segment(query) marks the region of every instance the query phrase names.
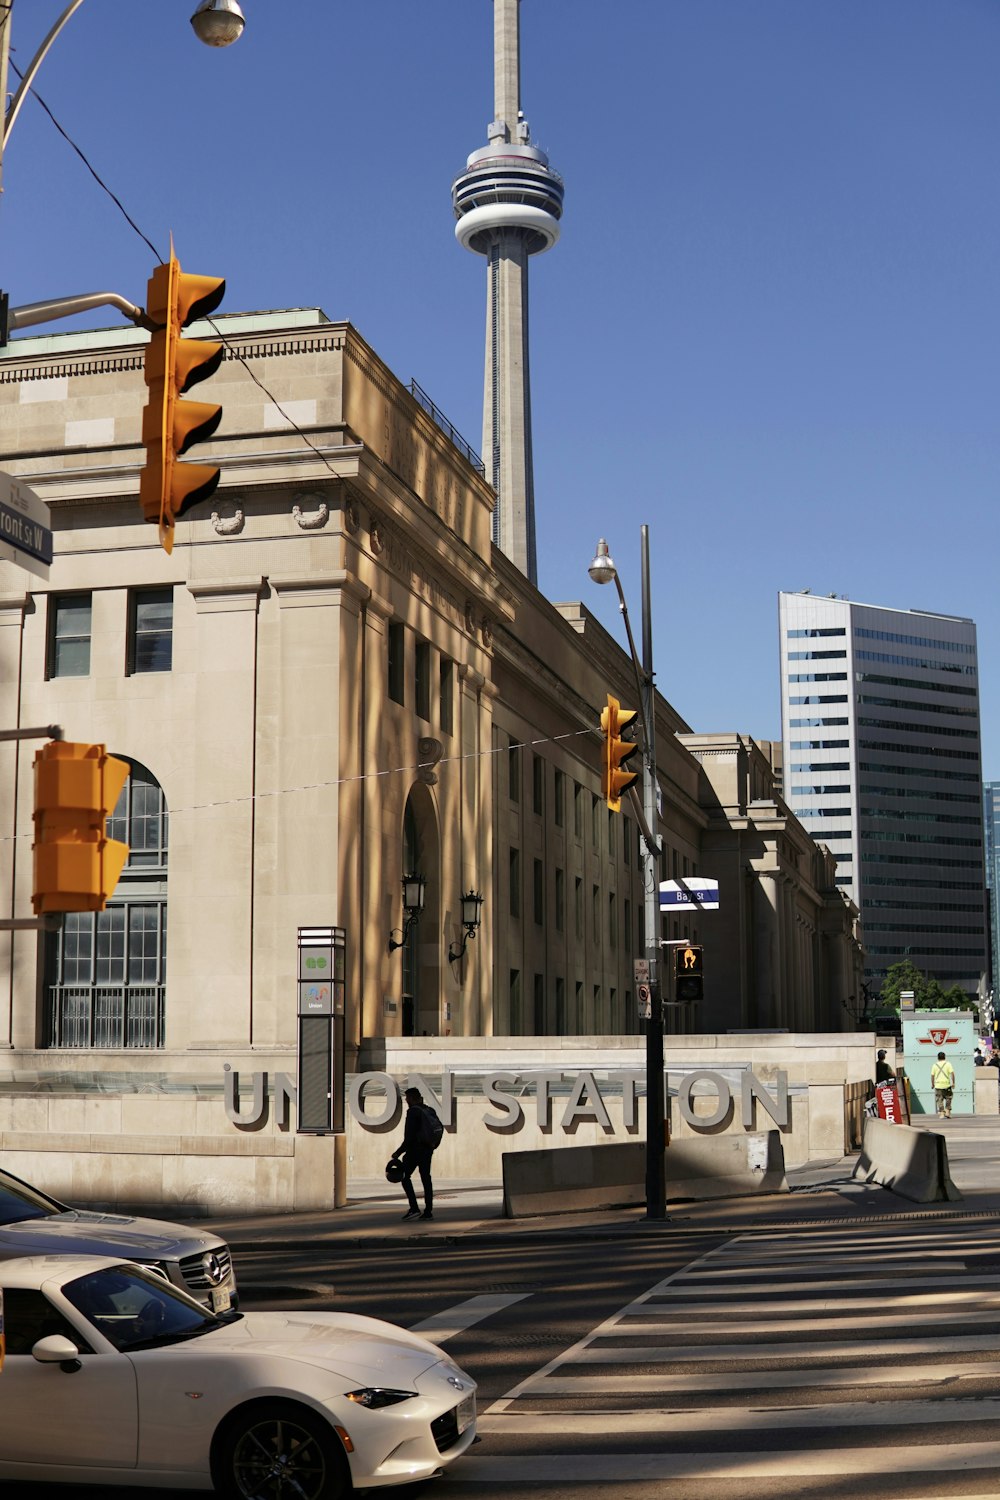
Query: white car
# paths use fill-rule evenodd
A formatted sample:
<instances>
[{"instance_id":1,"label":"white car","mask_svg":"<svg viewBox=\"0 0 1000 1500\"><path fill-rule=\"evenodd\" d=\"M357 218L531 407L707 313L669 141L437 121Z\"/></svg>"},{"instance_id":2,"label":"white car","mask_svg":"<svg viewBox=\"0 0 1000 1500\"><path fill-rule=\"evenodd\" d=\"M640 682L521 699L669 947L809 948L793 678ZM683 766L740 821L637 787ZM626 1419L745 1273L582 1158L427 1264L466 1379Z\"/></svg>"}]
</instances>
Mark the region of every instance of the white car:
<instances>
[{"instance_id":1,"label":"white car","mask_svg":"<svg viewBox=\"0 0 1000 1500\"><path fill-rule=\"evenodd\" d=\"M101 1256L40 1256L0 1262L6 1356L0 1375L0 1479L214 1489L234 1500L340 1500L353 1490L433 1478L475 1440L475 1383L439 1348L417 1335L372 1318L335 1313L227 1312L217 1316L150 1269Z\"/></svg>"}]
</instances>

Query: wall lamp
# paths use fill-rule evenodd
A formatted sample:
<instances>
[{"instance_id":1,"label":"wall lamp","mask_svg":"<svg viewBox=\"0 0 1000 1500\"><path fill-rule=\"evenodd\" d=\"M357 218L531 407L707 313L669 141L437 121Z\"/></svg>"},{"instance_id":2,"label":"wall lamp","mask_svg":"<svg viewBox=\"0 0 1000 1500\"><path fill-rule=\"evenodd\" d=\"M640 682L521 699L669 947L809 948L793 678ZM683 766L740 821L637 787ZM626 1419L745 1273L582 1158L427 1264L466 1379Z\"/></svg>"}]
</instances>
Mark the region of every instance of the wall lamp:
<instances>
[{"instance_id":1,"label":"wall lamp","mask_svg":"<svg viewBox=\"0 0 1000 1500\"><path fill-rule=\"evenodd\" d=\"M481 921L480 911L484 898L480 893L470 890L461 897L463 933L460 946L450 945L448 955L450 961L456 961L464 956L468 941L475 937Z\"/></svg>"},{"instance_id":2,"label":"wall lamp","mask_svg":"<svg viewBox=\"0 0 1000 1500\"><path fill-rule=\"evenodd\" d=\"M393 935L398 929L391 929L387 951L391 952L405 944L408 934L413 923L418 920L424 909L425 901L425 877L420 874L410 874L404 876L402 881L403 903L405 922L398 940Z\"/></svg>"}]
</instances>

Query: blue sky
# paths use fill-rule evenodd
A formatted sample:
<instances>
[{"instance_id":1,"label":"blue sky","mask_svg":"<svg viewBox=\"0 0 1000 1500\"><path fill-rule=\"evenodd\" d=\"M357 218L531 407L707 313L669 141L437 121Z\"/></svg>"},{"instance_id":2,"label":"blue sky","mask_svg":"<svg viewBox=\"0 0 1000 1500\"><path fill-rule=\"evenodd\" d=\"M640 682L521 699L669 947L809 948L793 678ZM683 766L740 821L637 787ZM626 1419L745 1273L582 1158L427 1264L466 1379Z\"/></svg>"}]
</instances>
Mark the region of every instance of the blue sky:
<instances>
[{"instance_id":1,"label":"blue sky","mask_svg":"<svg viewBox=\"0 0 1000 1500\"><path fill-rule=\"evenodd\" d=\"M695 729L778 737L777 592L783 588L971 616L979 627L985 777L1000 780L1000 598L997 543L1000 206L998 186L1000 3L983 0L522 0L522 108L567 187L562 241L531 266L532 375L540 588L554 600L581 598L617 634L615 602L585 572L599 534L607 536L638 620L640 524L650 525L657 684ZM492 4L483 0L244 0L246 35L225 52L201 47L187 23L195 0L85 0L39 71L36 89L158 249L173 231L184 269L227 276L225 311L316 305L354 323L401 379L416 378L476 449L481 443L485 266L454 242L449 187L492 116ZM0 282L15 304L106 288L142 302L153 258L34 101L27 102L7 146L0 214ZM15 0L14 59L24 68L63 0Z\"/></svg>"}]
</instances>

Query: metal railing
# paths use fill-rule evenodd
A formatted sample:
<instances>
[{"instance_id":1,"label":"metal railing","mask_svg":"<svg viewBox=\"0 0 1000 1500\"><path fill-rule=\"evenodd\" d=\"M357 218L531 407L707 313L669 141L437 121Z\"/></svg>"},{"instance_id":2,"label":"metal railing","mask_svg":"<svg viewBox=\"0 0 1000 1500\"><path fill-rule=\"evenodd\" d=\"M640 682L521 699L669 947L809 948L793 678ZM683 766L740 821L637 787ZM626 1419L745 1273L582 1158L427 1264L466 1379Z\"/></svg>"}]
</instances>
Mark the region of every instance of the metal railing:
<instances>
[{"instance_id":1,"label":"metal railing","mask_svg":"<svg viewBox=\"0 0 1000 1500\"><path fill-rule=\"evenodd\" d=\"M47 986L46 1045L51 1048L153 1049L164 1046L165 985L74 986L68 985Z\"/></svg>"},{"instance_id":2,"label":"metal railing","mask_svg":"<svg viewBox=\"0 0 1000 1500\"><path fill-rule=\"evenodd\" d=\"M415 380L411 380L408 389L419 404L482 477L485 477L485 466L481 457L462 436Z\"/></svg>"}]
</instances>

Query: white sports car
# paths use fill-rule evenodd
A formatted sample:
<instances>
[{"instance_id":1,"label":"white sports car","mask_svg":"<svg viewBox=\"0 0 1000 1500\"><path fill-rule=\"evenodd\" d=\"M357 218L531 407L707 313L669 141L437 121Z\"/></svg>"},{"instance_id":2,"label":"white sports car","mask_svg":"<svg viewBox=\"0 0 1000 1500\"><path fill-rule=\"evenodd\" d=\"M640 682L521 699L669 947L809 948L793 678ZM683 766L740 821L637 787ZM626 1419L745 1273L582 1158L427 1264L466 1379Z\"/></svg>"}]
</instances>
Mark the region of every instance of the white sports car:
<instances>
[{"instance_id":1,"label":"white sports car","mask_svg":"<svg viewBox=\"0 0 1000 1500\"><path fill-rule=\"evenodd\" d=\"M0 1262L6 1356L0 1375L0 1479L214 1489L234 1500L340 1500L353 1490L431 1478L468 1448L475 1438L475 1384L441 1349L412 1333L368 1317L329 1313L211 1312L150 1269L102 1257L41 1256Z\"/></svg>"}]
</instances>

